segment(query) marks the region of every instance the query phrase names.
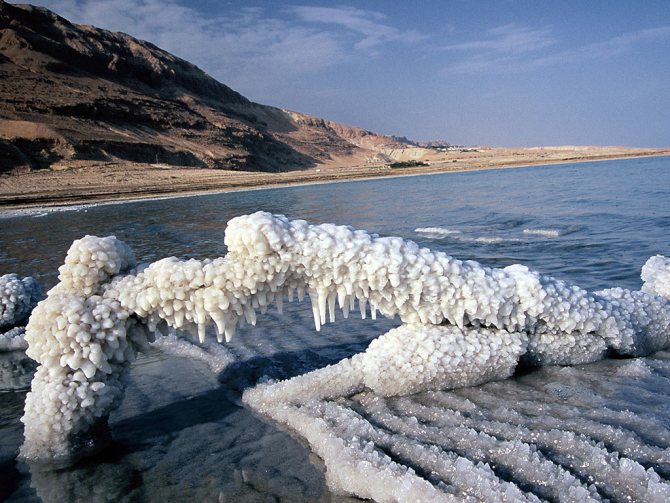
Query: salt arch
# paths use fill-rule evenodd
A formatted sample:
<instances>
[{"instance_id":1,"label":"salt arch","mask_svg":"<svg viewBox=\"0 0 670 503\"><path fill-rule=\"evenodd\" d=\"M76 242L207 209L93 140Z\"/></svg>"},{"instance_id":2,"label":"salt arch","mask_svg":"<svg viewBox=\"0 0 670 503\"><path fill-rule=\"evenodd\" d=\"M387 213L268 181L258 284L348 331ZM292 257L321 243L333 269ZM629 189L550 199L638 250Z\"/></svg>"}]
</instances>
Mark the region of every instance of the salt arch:
<instances>
[{"instance_id":1,"label":"salt arch","mask_svg":"<svg viewBox=\"0 0 670 503\"><path fill-rule=\"evenodd\" d=\"M231 219L224 238L229 251L223 258L181 261L170 257L148 265L136 265L132 251L119 239L88 236L73 243L60 270L59 282L35 309L26 330L28 355L40 363L24 408L25 440L20 453L27 459L67 458L75 450L90 446L89 430L104 420L121 399L128 365L156 334L166 334L169 327L194 331L204 340L207 326L213 325L219 342L233 338L237 326L252 323L273 303L281 311L284 300L309 294L317 332L324 323L334 321L336 303L345 317L358 306L361 316L398 316L403 324L372 342L366 351L335 365L279 383L260 385L245 393L244 400L262 412L275 404L346 395L368 388L383 396L402 395L424 390L468 386L510 376L521 358L534 365L588 363L613 353L637 357L670 346L670 308L660 276L667 277L670 266L659 256L647 267L644 292L615 289L592 293L517 265L495 270L471 261L462 261L396 237L381 237L348 227L329 224L315 225L263 212Z\"/></svg>"}]
</instances>

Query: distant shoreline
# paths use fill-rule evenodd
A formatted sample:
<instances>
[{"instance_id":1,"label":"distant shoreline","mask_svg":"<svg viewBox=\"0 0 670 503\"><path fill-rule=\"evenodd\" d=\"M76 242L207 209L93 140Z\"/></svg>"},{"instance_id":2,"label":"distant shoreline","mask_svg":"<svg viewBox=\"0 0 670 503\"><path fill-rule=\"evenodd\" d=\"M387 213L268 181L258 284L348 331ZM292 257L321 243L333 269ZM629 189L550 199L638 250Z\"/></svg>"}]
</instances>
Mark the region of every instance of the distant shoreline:
<instances>
[{"instance_id":1,"label":"distant shoreline","mask_svg":"<svg viewBox=\"0 0 670 503\"><path fill-rule=\"evenodd\" d=\"M229 192L395 177L450 173L601 161L631 158L670 156L670 149L637 149L617 147L580 147L573 149L548 147L528 149L485 149L475 152L436 155L428 159L431 165L400 168L390 168L382 166L331 166L327 164L306 170L276 173L243 172L129 164L107 164L56 171L46 170L0 177L0 217L4 213L30 213L93 205L202 195Z\"/></svg>"}]
</instances>

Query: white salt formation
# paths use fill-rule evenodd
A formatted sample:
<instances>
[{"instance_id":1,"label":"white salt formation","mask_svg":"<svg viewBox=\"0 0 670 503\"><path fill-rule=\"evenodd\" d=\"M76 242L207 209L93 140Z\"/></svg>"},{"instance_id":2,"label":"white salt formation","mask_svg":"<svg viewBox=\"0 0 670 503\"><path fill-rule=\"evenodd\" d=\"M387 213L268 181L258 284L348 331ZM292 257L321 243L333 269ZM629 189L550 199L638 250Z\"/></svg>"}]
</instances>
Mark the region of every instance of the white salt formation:
<instances>
[{"instance_id":1,"label":"white salt formation","mask_svg":"<svg viewBox=\"0 0 670 503\"><path fill-rule=\"evenodd\" d=\"M27 346L23 338L24 332L22 328L35 305L42 295L42 290L38 282L32 277L21 278L15 274L7 274L0 277L0 351L24 350Z\"/></svg>"},{"instance_id":2,"label":"white salt formation","mask_svg":"<svg viewBox=\"0 0 670 503\"><path fill-rule=\"evenodd\" d=\"M253 323L273 302L281 312L283 298L310 296L316 329L334 319L336 303L346 317L357 305L362 317L398 316L404 324L374 341L367 351L330 367L277 384L259 386L245 394L246 402L272 416L280 404L301 404L312 398L347 396L367 388L382 396L402 395L425 390L462 387L510 376L520 358L537 365L586 363L601 359L609 353L638 356L669 346L670 307L666 297L617 289L592 294L519 265L493 270L475 262L458 260L399 238L380 237L343 226L312 224L262 212L230 220L225 239L229 252L223 259L181 261L171 257L131 270L135 260L126 245L112 237L102 239L89 236L73 244L60 271L60 282L36 308L27 327L28 354L40 363L26 402L24 456L31 459L67 455L82 442L88 427L107 416L123 394L123 370L156 331L166 334L169 327L194 331L204 340L207 326L213 326L219 341L232 339L238 325Z\"/></svg>"},{"instance_id":3,"label":"white salt formation","mask_svg":"<svg viewBox=\"0 0 670 503\"><path fill-rule=\"evenodd\" d=\"M25 334L25 327L15 327L3 333L0 333L0 352L17 351L23 351L27 349L28 345L24 338Z\"/></svg>"},{"instance_id":4,"label":"white salt formation","mask_svg":"<svg viewBox=\"0 0 670 503\"><path fill-rule=\"evenodd\" d=\"M121 399L124 387L122 383L124 372L135 357L137 349L147 346L146 334L121 306L118 301L101 296L104 284L113 276L129 270L135 262L132 252L124 243L113 237L101 238L87 236L72 243L64 264L59 270L59 283L47 293L47 298L37 305L26 328L27 354L40 364L32 381L31 391L26 398L23 421L25 425L25 442L22 448L22 455L28 458L67 458L75 448L87 447L83 436L99 419L104 418Z\"/></svg>"},{"instance_id":5,"label":"white salt formation","mask_svg":"<svg viewBox=\"0 0 670 503\"><path fill-rule=\"evenodd\" d=\"M641 276L644 282L642 289L643 292L664 297L670 300L670 258L657 255L647 260L642 269Z\"/></svg>"},{"instance_id":6,"label":"white salt formation","mask_svg":"<svg viewBox=\"0 0 670 503\"><path fill-rule=\"evenodd\" d=\"M21 278L15 274L7 274L0 277L0 331L4 331L20 325L25 321L42 294L41 288L39 284L34 278L30 277Z\"/></svg>"},{"instance_id":7,"label":"white salt formation","mask_svg":"<svg viewBox=\"0 0 670 503\"><path fill-rule=\"evenodd\" d=\"M176 331L173 331L166 336L156 339L152 347L157 349L165 353L194 360L199 360L205 363L213 374L218 374L231 364L235 362L235 357L228 352L224 346L216 343L206 343L203 347L195 345L177 336Z\"/></svg>"}]
</instances>

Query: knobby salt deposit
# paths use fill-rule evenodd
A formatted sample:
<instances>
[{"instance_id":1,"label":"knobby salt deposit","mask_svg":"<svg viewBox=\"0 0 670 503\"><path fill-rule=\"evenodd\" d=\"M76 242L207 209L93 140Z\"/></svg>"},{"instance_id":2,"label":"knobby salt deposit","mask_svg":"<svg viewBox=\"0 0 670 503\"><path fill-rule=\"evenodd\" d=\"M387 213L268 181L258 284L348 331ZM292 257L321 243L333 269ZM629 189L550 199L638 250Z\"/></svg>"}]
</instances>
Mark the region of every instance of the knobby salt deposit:
<instances>
[{"instance_id":1,"label":"knobby salt deposit","mask_svg":"<svg viewBox=\"0 0 670 503\"><path fill-rule=\"evenodd\" d=\"M310 297L316 330L335 319L337 305L345 318L357 308L362 316L398 316L403 324L373 341L365 352L337 364L283 382L258 385L243 394L246 404L303 434L328 466L342 462L340 471L330 470L330 486L381 500L385 491L430 498L436 488L418 484L412 474L362 445L357 451L329 436L338 421L352 423L351 411L319 400L347 396L369 389L377 396L400 396L428 390L457 388L509 377L520 360L535 365L588 363L612 354L642 356L670 346L670 260L655 256L643 267L643 291L613 289L592 293L517 265L496 270L426 249L401 238L381 237L343 226L312 224L262 212L230 220L224 239L230 253L221 259L180 261L172 257L137 267L131 250L115 237L99 238L89 236L74 242L60 271L60 281L34 311L26 330L29 355L40 363L26 402L24 457L30 459L66 456L87 441L86 432L98 421L104 419L123 396L123 376L134 356L159 334L167 334L170 328L190 330L204 340L207 326L213 326L219 341L232 339L238 326L253 323L273 303L281 311L284 299ZM342 473L373 468L389 475L373 494L370 487L351 488L352 479ZM515 487L495 482L485 468L477 468L480 478L501 494L515 495ZM451 472L466 469L454 459L439 458L440 469ZM407 456L437 456L422 446L408 447ZM590 498L589 489L577 485L572 494ZM374 441L393 443L393 438L380 438Z\"/></svg>"},{"instance_id":2,"label":"knobby salt deposit","mask_svg":"<svg viewBox=\"0 0 670 503\"><path fill-rule=\"evenodd\" d=\"M648 260L642 268L641 276L644 282L642 291L654 295L658 295L666 298L670 298L670 258L657 255Z\"/></svg>"},{"instance_id":3,"label":"knobby salt deposit","mask_svg":"<svg viewBox=\"0 0 670 503\"><path fill-rule=\"evenodd\" d=\"M7 274L0 277L0 351L24 350L27 346L24 337L24 331L23 327L33 309L42 295L42 290L38 282L32 277L21 278L15 274Z\"/></svg>"}]
</instances>

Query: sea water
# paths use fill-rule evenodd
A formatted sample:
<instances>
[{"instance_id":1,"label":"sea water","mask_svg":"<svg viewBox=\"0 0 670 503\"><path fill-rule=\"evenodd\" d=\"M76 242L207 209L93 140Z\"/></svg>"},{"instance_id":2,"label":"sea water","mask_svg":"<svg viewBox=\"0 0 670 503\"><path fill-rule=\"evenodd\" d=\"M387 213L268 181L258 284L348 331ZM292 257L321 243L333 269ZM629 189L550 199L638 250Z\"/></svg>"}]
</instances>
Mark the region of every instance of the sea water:
<instances>
[{"instance_id":1,"label":"sea water","mask_svg":"<svg viewBox=\"0 0 670 503\"><path fill-rule=\"evenodd\" d=\"M56 281L57 269L72 241L86 234L115 235L132 247L140 260L148 262L167 256L205 258L225 255L223 239L226 221L235 216L262 210L317 222L347 224L383 235L400 236L462 259L472 259L497 268L518 262L591 290L616 286L638 289L640 267L651 254L670 255L670 158L665 157L350 182L98 206L0 218L0 272L36 276L48 289ZM398 324L397 320L344 320L314 333L310 305L289 305L281 317L273 309L254 326L240 330L233 343L223 348L207 346L202 359L193 360L194 346L165 344L134 364L125 401L109 420L115 442L97 457L57 472L19 464L14 457L22 440L20 416L33 365L19 353L0 355L0 497L15 501L223 500L248 501L311 501L339 499L325 487L323 466L298 437L253 414L240 403L241 391L262 379L291 377L362 351L373 338ZM590 496L618 500L630 496L627 480L588 466L619 452L666 479L670 476L667 451L670 446L670 355L662 352L648 359L610 361L572 368L550 368L519 375L507 381L448 393L426 393L407 398L378 400L368 394L350 399L334 417L346 424L351 413L369 423L368 440L398 463L411 467L446 494L475 495L471 486L511 483L524 494L559 500L556 487L592 486ZM430 454L436 448L463 462L442 473ZM541 485L542 478L554 480L552 490ZM598 482L598 476L615 480L609 485ZM475 465L487 465L493 476ZM528 461L536 453L542 460Z\"/></svg>"}]
</instances>

